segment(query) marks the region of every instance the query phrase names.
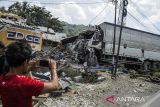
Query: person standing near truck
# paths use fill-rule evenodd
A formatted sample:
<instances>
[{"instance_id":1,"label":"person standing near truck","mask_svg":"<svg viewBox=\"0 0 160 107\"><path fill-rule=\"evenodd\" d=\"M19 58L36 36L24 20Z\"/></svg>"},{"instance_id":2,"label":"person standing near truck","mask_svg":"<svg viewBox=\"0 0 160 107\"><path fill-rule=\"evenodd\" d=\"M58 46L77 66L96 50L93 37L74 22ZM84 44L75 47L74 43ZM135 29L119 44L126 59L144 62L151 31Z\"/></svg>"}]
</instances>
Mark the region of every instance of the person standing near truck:
<instances>
[{"instance_id":1,"label":"person standing near truck","mask_svg":"<svg viewBox=\"0 0 160 107\"><path fill-rule=\"evenodd\" d=\"M15 42L11 44L6 48L5 57L5 59L9 66L9 71L6 73L0 76L0 94L2 102L3 107L32 107L32 96L37 96L40 94L56 90L60 88L60 86L58 80L56 69L56 62L50 59L49 58L48 64L49 62L49 66L51 73L51 80L48 82L43 82L24 76L28 73L28 69L29 67L33 67L36 65L36 61L31 61L31 54L32 50L30 45L24 42Z\"/></svg>"}]
</instances>

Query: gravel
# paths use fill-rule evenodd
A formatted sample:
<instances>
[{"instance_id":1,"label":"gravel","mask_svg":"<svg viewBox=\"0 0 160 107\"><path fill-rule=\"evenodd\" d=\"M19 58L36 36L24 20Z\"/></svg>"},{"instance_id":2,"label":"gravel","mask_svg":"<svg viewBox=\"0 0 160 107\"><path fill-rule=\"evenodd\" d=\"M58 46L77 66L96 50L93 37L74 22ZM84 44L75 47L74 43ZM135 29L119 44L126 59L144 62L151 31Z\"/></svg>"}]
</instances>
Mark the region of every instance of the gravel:
<instances>
[{"instance_id":1,"label":"gravel","mask_svg":"<svg viewBox=\"0 0 160 107\"><path fill-rule=\"evenodd\" d=\"M58 97L51 96L48 98L42 103L41 103L39 107L133 107L140 103L139 102L131 101L115 101L114 104L111 103L105 100L108 97L114 95L116 100L117 97L123 98L126 97L131 97L148 98L146 97L155 93L159 90L160 90L160 85L145 81L142 79L130 79L129 75L125 74L124 74L119 75L116 80L113 80L111 79L109 74L107 74L106 76L105 74L106 80L92 84L88 83L75 83L79 86L74 86L76 87L72 88L70 92L67 92Z\"/></svg>"}]
</instances>

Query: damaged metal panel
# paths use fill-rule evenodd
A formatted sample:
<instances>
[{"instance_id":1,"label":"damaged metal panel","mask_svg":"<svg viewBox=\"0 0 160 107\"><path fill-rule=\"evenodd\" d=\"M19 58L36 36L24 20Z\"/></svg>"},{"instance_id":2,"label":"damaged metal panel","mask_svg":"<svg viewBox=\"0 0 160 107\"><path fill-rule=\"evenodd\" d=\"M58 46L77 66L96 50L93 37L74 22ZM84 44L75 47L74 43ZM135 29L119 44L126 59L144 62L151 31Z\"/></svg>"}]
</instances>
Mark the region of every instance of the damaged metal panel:
<instances>
[{"instance_id":1,"label":"damaged metal panel","mask_svg":"<svg viewBox=\"0 0 160 107\"><path fill-rule=\"evenodd\" d=\"M141 60L143 55L142 50L144 50L144 61L145 59L154 60L159 60L160 62L160 35L154 34L147 32L142 31L131 28L125 27L123 27L121 44L120 55L123 56L134 58L139 58ZM102 29L104 33L104 37L103 41L105 45L104 44L103 51L103 52L107 54L112 55L113 38L114 24L103 22L105 23L100 24L100 28ZM119 35L119 30L120 26L117 25L116 38L116 49L117 51L117 47Z\"/></svg>"},{"instance_id":2,"label":"damaged metal panel","mask_svg":"<svg viewBox=\"0 0 160 107\"><path fill-rule=\"evenodd\" d=\"M79 37L77 36L72 36L74 37L69 37L61 40L61 41L63 45L68 43L72 43Z\"/></svg>"}]
</instances>

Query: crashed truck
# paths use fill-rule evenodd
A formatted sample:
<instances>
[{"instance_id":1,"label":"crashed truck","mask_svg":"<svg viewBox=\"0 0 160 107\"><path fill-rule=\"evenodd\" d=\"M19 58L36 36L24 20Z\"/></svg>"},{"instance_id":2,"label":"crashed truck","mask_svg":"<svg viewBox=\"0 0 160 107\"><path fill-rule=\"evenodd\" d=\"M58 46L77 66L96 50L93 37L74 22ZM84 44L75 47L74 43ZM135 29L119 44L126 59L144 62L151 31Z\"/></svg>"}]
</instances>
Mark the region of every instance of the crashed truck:
<instances>
[{"instance_id":1,"label":"crashed truck","mask_svg":"<svg viewBox=\"0 0 160 107\"><path fill-rule=\"evenodd\" d=\"M137 69L143 69L147 70L156 69L160 69L160 35L147 32L139 30L132 28L127 27L123 27L122 32L122 37L120 46L119 59L119 66L122 65L126 67L126 68ZM99 63L103 63L104 64L108 63L108 64L112 65L113 47L114 28L114 24L106 22L103 23L97 26L92 35L93 36L86 39L84 37L81 41L81 43L84 43L84 47L85 47L87 51L88 48L92 48L95 50L94 53L95 54L97 58ZM117 53L118 43L120 31L120 26L118 25L116 25L116 29L115 52L115 56Z\"/></svg>"},{"instance_id":2,"label":"crashed truck","mask_svg":"<svg viewBox=\"0 0 160 107\"><path fill-rule=\"evenodd\" d=\"M138 65L143 66L145 70L155 69L159 69L160 67L160 35L147 32L131 28L127 27L123 27L122 32L122 37L120 46L119 59L119 63L122 64L128 65L130 67L134 67L134 65ZM108 62L112 62L112 55L114 30L114 24L105 22L98 26L89 44L87 44L91 47L100 48L102 52L101 56L101 60L104 61ZM118 43L119 39L120 27L119 25L116 25L116 31L115 50L115 54L117 54Z\"/></svg>"}]
</instances>

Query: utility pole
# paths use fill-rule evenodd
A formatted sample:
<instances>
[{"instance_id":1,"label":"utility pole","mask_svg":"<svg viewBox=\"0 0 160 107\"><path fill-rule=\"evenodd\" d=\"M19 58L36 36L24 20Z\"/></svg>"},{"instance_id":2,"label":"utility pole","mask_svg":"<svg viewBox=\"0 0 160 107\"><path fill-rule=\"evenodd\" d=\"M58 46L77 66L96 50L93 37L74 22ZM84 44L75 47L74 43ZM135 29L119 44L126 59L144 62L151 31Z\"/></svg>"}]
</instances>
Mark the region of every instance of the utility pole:
<instances>
[{"instance_id":1,"label":"utility pole","mask_svg":"<svg viewBox=\"0 0 160 107\"><path fill-rule=\"evenodd\" d=\"M116 26L117 20L116 22L117 18L117 5L118 1L117 0L113 0L113 1L115 4L115 13L114 26L114 33L113 42L113 46L112 50L113 48L112 53L113 51L112 56L112 76L114 74L115 68L115 43L116 39L115 41L116 33Z\"/></svg>"},{"instance_id":2,"label":"utility pole","mask_svg":"<svg viewBox=\"0 0 160 107\"><path fill-rule=\"evenodd\" d=\"M119 59L119 55L121 40L122 33L123 21L124 17L126 17L127 13L126 5L127 6L128 5L128 1L127 0L123 0L122 13L121 21L120 32L119 38L118 47L116 58L115 68L114 71L113 75L116 79L116 75L118 64Z\"/></svg>"},{"instance_id":3,"label":"utility pole","mask_svg":"<svg viewBox=\"0 0 160 107\"><path fill-rule=\"evenodd\" d=\"M120 4L119 11L118 15L119 13L118 18L118 23L116 24L121 25L121 22L123 14L123 8L122 10L123 6L123 0L120 0ZM126 24L126 17L123 17L123 26L127 25ZM128 2L128 1L127 0L127 2Z\"/></svg>"}]
</instances>

